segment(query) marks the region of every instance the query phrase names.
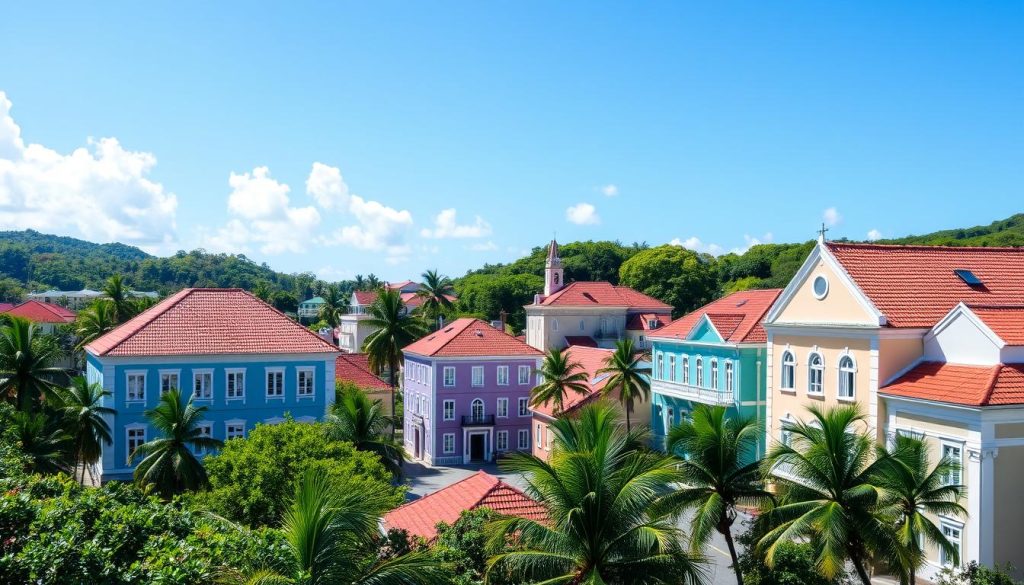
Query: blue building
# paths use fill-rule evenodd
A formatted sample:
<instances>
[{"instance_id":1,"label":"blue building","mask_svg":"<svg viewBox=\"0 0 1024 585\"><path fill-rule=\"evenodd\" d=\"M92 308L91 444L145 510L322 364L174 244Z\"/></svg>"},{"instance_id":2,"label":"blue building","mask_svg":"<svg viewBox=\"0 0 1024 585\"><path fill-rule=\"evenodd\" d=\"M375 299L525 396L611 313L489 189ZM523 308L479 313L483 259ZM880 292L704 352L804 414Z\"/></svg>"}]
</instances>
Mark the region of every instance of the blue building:
<instances>
[{"instance_id":1,"label":"blue building","mask_svg":"<svg viewBox=\"0 0 1024 585\"><path fill-rule=\"evenodd\" d=\"M726 406L728 415L755 419L764 425L766 410L766 354L767 338L761 322L781 291L777 289L736 292L702 307L651 334L652 350L652 431L658 444L662 444L669 428L678 423L699 403ZM757 457L764 453L763 436L757 447Z\"/></svg>"},{"instance_id":2,"label":"blue building","mask_svg":"<svg viewBox=\"0 0 1024 585\"><path fill-rule=\"evenodd\" d=\"M143 413L157 405L162 393L177 387L185 399L192 397L195 404L208 407L202 429L221 441L244 436L257 424L272 424L283 421L286 414L301 422L319 420L334 399L335 359L340 350L242 289L184 289L86 346L88 382L98 382L111 394L104 398L104 405L116 411L106 419L112 430L113 445L104 446L100 466L100 480L131 479L134 467L127 462L134 447L158 437Z\"/></svg>"}]
</instances>

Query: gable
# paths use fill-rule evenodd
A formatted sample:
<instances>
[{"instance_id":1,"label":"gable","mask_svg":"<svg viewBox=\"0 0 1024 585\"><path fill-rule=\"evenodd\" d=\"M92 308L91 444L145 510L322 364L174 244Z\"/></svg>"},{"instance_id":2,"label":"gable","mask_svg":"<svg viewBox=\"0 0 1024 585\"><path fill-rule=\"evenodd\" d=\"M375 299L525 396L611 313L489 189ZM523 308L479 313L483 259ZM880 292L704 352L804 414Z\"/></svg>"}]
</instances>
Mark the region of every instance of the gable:
<instances>
[{"instance_id":1,"label":"gable","mask_svg":"<svg viewBox=\"0 0 1024 585\"><path fill-rule=\"evenodd\" d=\"M993 365L1000 362L1000 350L1004 344L992 330L968 308L961 304L956 307L924 337L924 360L966 365Z\"/></svg>"},{"instance_id":2,"label":"gable","mask_svg":"<svg viewBox=\"0 0 1024 585\"><path fill-rule=\"evenodd\" d=\"M720 343L725 342L705 315L687 337L688 341L696 341L712 343Z\"/></svg>"},{"instance_id":3,"label":"gable","mask_svg":"<svg viewBox=\"0 0 1024 585\"><path fill-rule=\"evenodd\" d=\"M814 249L797 274L784 291L765 321L772 324L802 324L878 326L885 321L867 298L845 273L840 266L820 244ZM822 278L826 284L825 294L821 296L814 291L815 283Z\"/></svg>"}]
</instances>

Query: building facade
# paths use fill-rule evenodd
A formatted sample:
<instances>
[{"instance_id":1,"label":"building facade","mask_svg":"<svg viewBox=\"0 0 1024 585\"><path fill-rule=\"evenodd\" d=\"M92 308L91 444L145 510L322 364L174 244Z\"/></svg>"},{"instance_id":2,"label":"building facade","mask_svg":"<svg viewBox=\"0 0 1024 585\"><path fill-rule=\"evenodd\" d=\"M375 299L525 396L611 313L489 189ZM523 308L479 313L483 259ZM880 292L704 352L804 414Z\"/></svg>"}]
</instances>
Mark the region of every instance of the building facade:
<instances>
[{"instance_id":1,"label":"building facade","mask_svg":"<svg viewBox=\"0 0 1024 585\"><path fill-rule=\"evenodd\" d=\"M367 311L376 299L377 295L376 291L356 291L351 294L349 312L342 316L337 332L338 345L343 351L356 353L361 351L366 338L376 330L367 322L370 318ZM417 293L422 288L421 284L409 281L385 285L392 290L397 290L404 305L404 314L409 314L422 304L422 298ZM457 299L453 296L448 296L453 303Z\"/></svg>"},{"instance_id":2,"label":"building facade","mask_svg":"<svg viewBox=\"0 0 1024 585\"><path fill-rule=\"evenodd\" d=\"M26 299L55 304L76 311L85 308L97 299L106 298L105 292L88 289L83 289L79 291L63 291L52 289L47 291L30 293L26 295ZM128 296L135 298L149 298L155 300L160 297L156 291L128 291Z\"/></svg>"},{"instance_id":3,"label":"building facade","mask_svg":"<svg viewBox=\"0 0 1024 585\"><path fill-rule=\"evenodd\" d=\"M736 292L692 312L656 332L652 338L652 433L657 443L663 445L669 429L680 422L699 403L726 407L730 417L751 418L763 426L765 419L767 338L761 321L780 293L780 288ZM765 444L762 439L751 456L761 457L765 452Z\"/></svg>"},{"instance_id":4,"label":"building facade","mask_svg":"<svg viewBox=\"0 0 1024 585\"><path fill-rule=\"evenodd\" d=\"M530 412L528 404L530 392L535 383L541 352L481 320L466 318L456 320L404 349L404 446L410 457L434 466L490 461L505 452L530 450Z\"/></svg>"},{"instance_id":5,"label":"building facade","mask_svg":"<svg viewBox=\"0 0 1024 585\"><path fill-rule=\"evenodd\" d=\"M171 389L180 389L183 399L193 398L195 404L208 407L201 428L212 437L223 440L244 436L257 424L274 424L290 416L299 421L320 420L334 399L336 349L273 308L241 289L184 289L86 346L88 382L98 383L111 394L103 399L103 404L116 412L107 417L114 443L103 448L100 465L101 481L130 479L135 466L128 461L135 447L158 437L158 431L149 424L144 412L158 405L161 395Z\"/></svg>"},{"instance_id":6,"label":"building facade","mask_svg":"<svg viewBox=\"0 0 1024 585\"><path fill-rule=\"evenodd\" d=\"M323 298L319 296L302 301L298 306L296 315L301 319L304 319L308 321L316 321L319 317L321 307L323 306L325 302Z\"/></svg>"}]
</instances>

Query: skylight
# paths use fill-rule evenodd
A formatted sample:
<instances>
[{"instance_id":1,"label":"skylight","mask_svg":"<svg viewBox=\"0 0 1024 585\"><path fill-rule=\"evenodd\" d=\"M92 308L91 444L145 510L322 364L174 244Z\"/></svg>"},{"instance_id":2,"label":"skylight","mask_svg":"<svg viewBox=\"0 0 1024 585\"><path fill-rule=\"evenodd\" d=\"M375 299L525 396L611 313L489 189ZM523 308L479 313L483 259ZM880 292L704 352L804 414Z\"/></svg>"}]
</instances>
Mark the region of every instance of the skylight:
<instances>
[{"instance_id":1,"label":"skylight","mask_svg":"<svg viewBox=\"0 0 1024 585\"><path fill-rule=\"evenodd\" d=\"M954 273L968 285L975 286L983 284L981 280L971 271L967 269L955 269Z\"/></svg>"},{"instance_id":2,"label":"skylight","mask_svg":"<svg viewBox=\"0 0 1024 585\"><path fill-rule=\"evenodd\" d=\"M741 299L741 300L737 302L736 307L740 307L746 304L748 300L749 299Z\"/></svg>"}]
</instances>

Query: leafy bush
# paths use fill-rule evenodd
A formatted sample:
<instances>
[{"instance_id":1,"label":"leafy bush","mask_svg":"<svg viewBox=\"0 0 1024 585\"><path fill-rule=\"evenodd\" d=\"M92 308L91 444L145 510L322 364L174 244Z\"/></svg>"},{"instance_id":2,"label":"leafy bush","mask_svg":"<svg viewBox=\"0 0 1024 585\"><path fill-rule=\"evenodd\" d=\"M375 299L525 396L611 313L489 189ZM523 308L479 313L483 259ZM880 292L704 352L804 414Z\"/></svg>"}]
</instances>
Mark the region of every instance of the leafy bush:
<instances>
[{"instance_id":1,"label":"leafy bush","mask_svg":"<svg viewBox=\"0 0 1024 585\"><path fill-rule=\"evenodd\" d=\"M820 576L815 564L815 556L813 546L807 543L781 542L775 551L774 567L768 568L764 556L757 551L755 546L759 537L753 529L749 529L737 539L742 549L739 561L745 585L834 585L845 582L845 575L833 581Z\"/></svg>"},{"instance_id":2,"label":"leafy bush","mask_svg":"<svg viewBox=\"0 0 1024 585\"><path fill-rule=\"evenodd\" d=\"M1014 571L1013 567L1009 565L992 569L980 565L975 561L971 561L968 565L961 567L944 567L937 577L937 585L1021 585L1024 581L1017 581L1011 576Z\"/></svg>"},{"instance_id":3,"label":"leafy bush","mask_svg":"<svg viewBox=\"0 0 1024 585\"><path fill-rule=\"evenodd\" d=\"M498 514L487 508L463 511L459 518L451 525L443 522L439 523L437 537L432 546L432 551L439 561L450 566L453 572L452 585L479 585L483 583L488 557L507 551L495 551L488 546L486 530L487 523L498 518ZM495 571L487 582L492 585L512 585L513 581L508 576L499 574Z\"/></svg>"},{"instance_id":4,"label":"leafy bush","mask_svg":"<svg viewBox=\"0 0 1024 585\"><path fill-rule=\"evenodd\" d=\"M352 490L388 494L394 507L404 502L404 489L391 485L391 475L373 453L355 451L353 444L332 439L328 428L324 423L305 424L289 420L277 425L259 425L245 438L229 440L218 454L207 457L205 463L211 487L209 491L186 496L200 506L233 521L254 527L279 525L283 514L293 498L296 480L309 468L323 468L339 490Z\"/></svg>"}]
</instances>

